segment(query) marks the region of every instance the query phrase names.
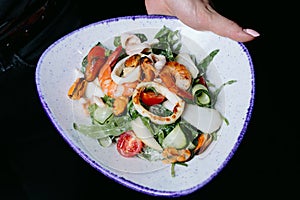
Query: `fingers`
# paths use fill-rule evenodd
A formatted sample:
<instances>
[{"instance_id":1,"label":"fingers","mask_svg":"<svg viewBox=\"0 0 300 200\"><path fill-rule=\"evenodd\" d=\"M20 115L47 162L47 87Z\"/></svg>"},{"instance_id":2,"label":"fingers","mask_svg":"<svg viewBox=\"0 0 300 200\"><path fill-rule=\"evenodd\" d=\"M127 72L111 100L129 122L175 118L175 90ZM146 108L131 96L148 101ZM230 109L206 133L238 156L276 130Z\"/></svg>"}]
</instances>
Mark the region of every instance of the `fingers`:
<instances>
[{"instance_id":1,"label":"fingers","mask_svg":"<svg viewBox=\"0 0 300 200\"><path fill-rule=\"evenodd\" d=\"M190 27L196 30L205 31L210 31L218 35L229 38L236 41L241 42L246 42L250 41L261 35L253 29L245 29L243 28L235 22L221 15L212 8L209 3L209 0L187 0L183 1L179 0L145 0L146 9L148 14L158 14L175 16L185 24Z\"/></svg>"},{"instance_id":2,"label":"fingers","mask_svg":"<svg viewBox=\"0 0 300 200\"><path fill-rule=\"evenodd\" d=\"M170 16L175 15L170 11L169 11L168 7L165 2L164 0L145 0L145 4L146 8L148 14L153 14L168 15L172 15Z\"/></svg>"},{"instance_id":3,"label":"fingers","mask_svg":"<svg viewBox=\"0 0 300 200\"><path fill-rule=\"evenodd\" d=\"M209 24L208 22L206 29L215 33L221 36L226 37L239 42L246 42L251 41L260 35L258 32L252 29L247 28L243 28L235 22L226 18L222 16L217 13L214 13L212 18L211 19Z\"/></svg>"},{"instance_id":4,"label":"fingers","mask_svg":"<svg viewBox=\"0 0 300 200\"><path fill-rule=\"evenodd\" d=\"M260 35L259 33L252 29L245 29L235 22L221 15L217 12L209 5L209 1L202 0L189 0L195 4L191 5L186 4L186 7L190 6L192 8L188 14L192 14L192 16L187 15L186 11L182 10L176 12L177 17L185 24L196 30L205 31L210 31L218 35L229 38L236 41L241 42L246 42L251 41ZM170 10L176 10L172 6Z\"/></svg>"}]
</instances>

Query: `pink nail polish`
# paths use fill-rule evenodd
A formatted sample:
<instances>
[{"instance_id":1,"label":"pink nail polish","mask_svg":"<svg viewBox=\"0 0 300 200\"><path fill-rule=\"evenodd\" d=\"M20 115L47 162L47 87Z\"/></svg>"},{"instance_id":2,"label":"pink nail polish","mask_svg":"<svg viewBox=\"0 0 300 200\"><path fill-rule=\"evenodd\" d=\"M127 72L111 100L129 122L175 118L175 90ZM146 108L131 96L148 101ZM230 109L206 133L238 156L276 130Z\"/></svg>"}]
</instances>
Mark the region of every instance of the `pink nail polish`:
<instances>
[{"instance_id":1,"label":"pink nail polish","mask_svg":"<svg viewBox=\"0 0 300 200\"><path fill-rule=\"evenodd\" d=\"M256 31L252 29L243 29L243 31L253 36L253 37L257 37L261 35Z\"/></svg>"}]
</instances>

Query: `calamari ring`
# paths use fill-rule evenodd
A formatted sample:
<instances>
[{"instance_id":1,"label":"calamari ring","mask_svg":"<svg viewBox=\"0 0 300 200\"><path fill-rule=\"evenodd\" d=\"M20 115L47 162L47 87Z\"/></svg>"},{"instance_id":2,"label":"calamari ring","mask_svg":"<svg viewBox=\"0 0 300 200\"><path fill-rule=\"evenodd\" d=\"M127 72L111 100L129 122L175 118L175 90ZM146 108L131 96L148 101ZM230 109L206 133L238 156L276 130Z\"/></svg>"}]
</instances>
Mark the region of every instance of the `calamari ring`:
<instances>
[{"instance_id":1,"label":"calamari ring","mask_svg":"<svg viewBox=\"0 0 300 200\"><path fill-rule=\"evenodd\" d=\"M167 88L158 83L154 82L142 82L137 85L137 86L133 93L132 100L133 98L133 104L135 108L142 116L147 117L154 123L159 124L170 124L175 122L182 114L184 110L185 102L178 96L172 92ZM149 87L154 87L157 92L163 94L173 105L174 103L173 111L172 115L163 117L164 116L159 116L154 114L143 107L140 102L140 96L144 88L148 88Z\"/></svg>"}]
</instances>

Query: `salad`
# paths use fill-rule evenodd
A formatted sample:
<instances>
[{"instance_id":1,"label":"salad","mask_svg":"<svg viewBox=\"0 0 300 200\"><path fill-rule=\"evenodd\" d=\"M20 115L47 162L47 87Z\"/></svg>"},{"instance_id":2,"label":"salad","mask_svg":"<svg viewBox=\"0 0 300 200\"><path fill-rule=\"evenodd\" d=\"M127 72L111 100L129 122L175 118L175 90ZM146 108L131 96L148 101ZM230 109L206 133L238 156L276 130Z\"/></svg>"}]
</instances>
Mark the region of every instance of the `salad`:
<instances>
[{"instance_id":1,"label":"salad","mask_svg":"<svg viewBox=\"0 0 300 200\"><path fill-rule=\"evenodd\" d=\"M225 85L236 81L228 81L217 88L207 79L206 70L213 59L219 51L218 49L211 52L202 60L197 62L196 56L182 51L181 35L178 30L173 31L164 25L153 38L148 38L144 33L133 33L127 32L115 37L113 42L116 49L109 49L100 42L96 43L82 60L82 65L79 70L79 75L69 88L67 96L72 100L82 101L83 109L86 114L91 120L91 124L81 124L74 122L74 129L83 134L97 140L100 146L105 148L114 144L120 154L127 158L136 157L150 161L160 161L171 166L171 175L175 176L174 166L178 164L187 166L188 161L203 153L212 142L217 139L217 133L223 123L229 123L215 107L218 94Z\"/></svg>"}]
</instances>

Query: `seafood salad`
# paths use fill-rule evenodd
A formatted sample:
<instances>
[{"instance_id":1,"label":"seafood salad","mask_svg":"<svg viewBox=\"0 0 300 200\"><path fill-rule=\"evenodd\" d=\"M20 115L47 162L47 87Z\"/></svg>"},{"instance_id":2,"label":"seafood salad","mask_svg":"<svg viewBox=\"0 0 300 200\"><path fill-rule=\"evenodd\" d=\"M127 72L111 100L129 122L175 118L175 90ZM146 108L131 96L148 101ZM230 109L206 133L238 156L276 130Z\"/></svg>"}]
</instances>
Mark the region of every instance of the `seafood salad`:
<instances>
[{"instance_id":1,"label":"seafood salad","mask_svg":"<svg viewBox=\"0 0 300 200\"><path fill-rule=\"evenodd\" d=\"M97 140L100 146L105 148L114 144L120 154L126 158L137 157L150 161L161 161L172 166L171 174L175 176L174 165L187 165L188 161L203 153L212 142L217 139L217 132L223 123L227 121L214 106L218 95L223 86L234 81L226 82L220 88L210 89L216 87L206 78L206 70L210 63L220 50L216 49L197 62L196 56L182 51L181 36L178 30L174 31L164 26L155 34L154 38L147 38L145 34L127 32L113 38L115 49L109 49L100 42L96 43L82 60L82 65L79 70L79 75L70 86L67 96L72 100L81 101L85 113L91 120L91 124L81 124L74 122L74 129L83 134Z\"/></svg>"}]
</instances>

